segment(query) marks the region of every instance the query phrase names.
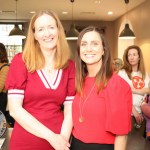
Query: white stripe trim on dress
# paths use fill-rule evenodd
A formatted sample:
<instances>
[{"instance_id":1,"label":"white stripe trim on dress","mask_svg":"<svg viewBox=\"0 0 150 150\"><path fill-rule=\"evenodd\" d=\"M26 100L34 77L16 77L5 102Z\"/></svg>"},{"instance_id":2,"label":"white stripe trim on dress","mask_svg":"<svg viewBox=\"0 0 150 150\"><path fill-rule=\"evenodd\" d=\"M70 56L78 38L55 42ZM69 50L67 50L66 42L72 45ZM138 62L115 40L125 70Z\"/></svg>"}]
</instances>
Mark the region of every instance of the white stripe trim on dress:
<instances>
[{"instance_id":1,"label":"white stripe trim on dress","mask_svg":"<svg viewBox=\"0 0 150 150\"><path fill-rule=\"evenodd\" d=\"M16 98L21 99L19 98L24 98L24 90L12 89L10 90L8 90L8 98Z\"/></svg>"},{"instance_id":2,"label":"white stripe trim on dress","mask_svg":"<svg viewBox=\"0 0 150 150\"><path fill-rule=\"evenodd\" d=\"M46 88L50 89L50 87L46 81L41 71L42 70L37 70L37 72L42 81Z\"/></svg>"},{"instance_id":3,"label":"white stripe trim on dress","mask_svg":"<svg viewBox=\"0 0 150 150\"><path fill-rule=\"evenodd\" d=\"M73 100L75 96L67 96L66 99L66 101Z\"/></svg>"},{"instance_id":4,"label":"white stripe trim on dress","mask_svg":"<svg viewBox=\"0 0 150 150\"><path fill-rule=\"evenodd\" d=\"M8 94L22 94L23 95L24 94L24 90L13 89L9 89L11 90L8 90Z\"/></svg>"},{"instance_id":5,"label":"white stripe trim on dress","mask_svg":"<svg viewBox=\"0 0 150 150\"><path fill-rule=\"evenodd\" d=\"M47 75L44 70L37 70L37 72L42 81L46 88L51 89L49 88L54 89L56 89L58 86L60 82L62 74L62 69L58 70L56 70L56 73L54 78L52 82L50 81Z\"/></svg>"}]
</instances>

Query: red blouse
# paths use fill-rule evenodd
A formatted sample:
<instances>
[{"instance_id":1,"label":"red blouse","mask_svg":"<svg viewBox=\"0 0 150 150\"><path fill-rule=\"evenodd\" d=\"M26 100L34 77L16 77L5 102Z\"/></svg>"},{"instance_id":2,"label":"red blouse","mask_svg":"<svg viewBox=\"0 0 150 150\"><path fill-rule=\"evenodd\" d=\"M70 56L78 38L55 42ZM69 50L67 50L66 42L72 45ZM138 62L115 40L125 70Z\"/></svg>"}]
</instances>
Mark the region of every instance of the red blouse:
<instances>
[{"instance_id":1,"label":"red blouse","mask_svg":"<svg viewBox=\"0 0 150 150\"><path fill-rule=\"evenodd\" d=\"M73 135L78 139L86 143L92 143L109 144L113 144L115 139L115 135L121 135L128 134L131 129L131 122L132 100L132 95L130 87L122 78L115 74L114 74L110 80L109 80L108 84L104 90L102 90L98 95L97 92L96 85L93 90L89 96L86 102L84 103L85 98L80 100L80 96L76 95L74 100L73 103L73 122L74 126L73 131ZM85 97L88 95L95 81L95 78L91 77L87 77L85 81L84 89ZM83 123L79 122L80 112L82 108L82 114L84 119Z\"/></svg>"}]
</instances>

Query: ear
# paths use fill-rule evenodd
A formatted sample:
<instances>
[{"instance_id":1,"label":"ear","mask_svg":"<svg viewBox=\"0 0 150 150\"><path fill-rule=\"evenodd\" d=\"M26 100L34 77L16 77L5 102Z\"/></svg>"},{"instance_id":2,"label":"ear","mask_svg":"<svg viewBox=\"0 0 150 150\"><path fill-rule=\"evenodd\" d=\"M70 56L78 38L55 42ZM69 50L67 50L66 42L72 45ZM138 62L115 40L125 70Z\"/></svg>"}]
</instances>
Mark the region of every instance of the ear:
<instances>
[{"instance_id":1,"label":"ear","mask_svg":"<svg viewBox=\"0 0 150 150\"><path fill-rule=\"evenodd\" d=\"M104 54L104 48L102 54L103 56Z\"/></svg>"},{"instance_id":2,"label":"ear","mask_svg":"<svg viewBox=\"0 0 150 150\"><path fill-rule=\"evenodd\" d=\"M37 38L34 32L34 37L36 41L37 39Z\"/></svg>"}]
</instances>

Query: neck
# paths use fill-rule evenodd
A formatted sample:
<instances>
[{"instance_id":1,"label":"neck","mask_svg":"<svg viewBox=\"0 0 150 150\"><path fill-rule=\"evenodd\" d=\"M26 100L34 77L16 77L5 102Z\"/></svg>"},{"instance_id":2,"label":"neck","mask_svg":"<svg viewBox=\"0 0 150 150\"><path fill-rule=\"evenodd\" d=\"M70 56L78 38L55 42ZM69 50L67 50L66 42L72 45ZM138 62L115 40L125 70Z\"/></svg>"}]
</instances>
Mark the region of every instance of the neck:
<instances>
[{"instance_id":1,"label":"neck","mask_svg":"<svg viewBox=\"0 0 150 150\"><path fill-rule=\"evenodd\" d=\"M138 66L136 65L137 66L132 66L132 71L133 71L137 72L138 70Z\"/></svg>"},{"instance_id":2,"label":"neck","mask_svg":"<svg viewBox=\"0 0 150 150\"><path fill-rule=\"evenodd\" d=\"M90 77L95 77L96 75L99 71L101 67L102 63L96 63L98 64L93 64L87 65L88 75Z\"/></svg>"},{"instance_id":3,"label":"neck","mask_svg":"<svg viewBox=\"0 0 150 150\"><path fill-rule=\"evenodd\" d=\"M51 66L54 62L55 52L55 50L51 51L42 51L43 54L45 59L45 65L50 65L51 63Z\"/></svg>"}]
</instances>

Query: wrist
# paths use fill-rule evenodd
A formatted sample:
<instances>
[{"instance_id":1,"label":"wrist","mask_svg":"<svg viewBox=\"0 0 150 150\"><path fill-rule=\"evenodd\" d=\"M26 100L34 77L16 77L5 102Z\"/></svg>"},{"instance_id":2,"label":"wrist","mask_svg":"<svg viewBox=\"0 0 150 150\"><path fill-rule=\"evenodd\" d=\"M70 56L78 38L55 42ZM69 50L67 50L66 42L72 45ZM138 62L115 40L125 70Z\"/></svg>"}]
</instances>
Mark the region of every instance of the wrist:
<instances>
[{"instance_id":1,"label":"wrist","mask_svg":"<svg viewBox=\"0 0 150 150\"><path fill-rule=\"evenodd\" d=\"M44 134L44 139L48 141L52 141L50 140L53 139L55 135L55 133L51 131L47 132Z\"/></svg>"},{"instance_id":2,"label":"wrist","mask_svg":"<svg viewBox=\"0 0 150 150\"><path fill-rule=\"evenodd\" d=\"M142 101L140 105L141 106L145 105L147 103L144 101Z\"/></svg>"}]
</instances>

